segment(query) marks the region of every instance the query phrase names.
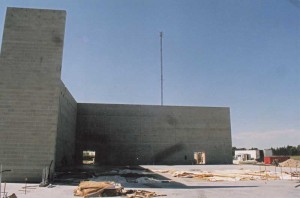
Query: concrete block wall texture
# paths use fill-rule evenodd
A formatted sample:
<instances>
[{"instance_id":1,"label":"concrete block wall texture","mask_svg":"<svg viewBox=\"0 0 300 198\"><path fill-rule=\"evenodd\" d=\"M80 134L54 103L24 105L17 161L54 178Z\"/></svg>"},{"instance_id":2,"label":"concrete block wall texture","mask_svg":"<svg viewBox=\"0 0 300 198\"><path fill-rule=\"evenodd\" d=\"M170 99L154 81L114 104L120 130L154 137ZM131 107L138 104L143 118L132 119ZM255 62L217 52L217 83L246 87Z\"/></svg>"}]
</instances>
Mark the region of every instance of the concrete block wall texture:
<instances>
[{"instance_id":1,"label":"concrete block wall texture","mask_svg":"<svg viewBox=\"0 0 300 198\"><path fill-rule=\"evenodd\" d=\"M230 113L228 108L204 107L189 107L138 105L88 104L78 103L77 110L77 126L76 149L77 163L82 163L82 151L87 150L96 151L96 163L102 165L121 165L156 164L192 164L194 161L194 152L206 152L206 162L209 164L227 164L232 163L231 149L232 145L231 138Z\"/></svg>"},{"instance_id":2,"label":"concrete block wall texture","mask_svg":"<svg viewBox=\"0 0 300 198\"><path fill-rule=\"evenodd\" d=\"M9 169L14 170L3 175L5 181L22 181L26 178L30 181L41 181L42 168L49 165L51 161L55 159L55 149L57 133L60 91L61 89L60 82L62 59L66 12L62 11L13 8L7 8L0 60L0 161L4 169Z\"/></svg>"},{"instance_id":3,"label":"concrete block wall texture","mask_svg":"<svg viewBox=\"0 0 300 198\"><path fill-rule=\"evenodd\" d=\"M61 80L61 71L66 11L16 8L7 8L0 60L0 161L4 169L14 170L3 175L4 181L24 181L26 177L29 182L41 181L42 169L53 161L52 171L74 164L74 158L78 164L82 164L82 150L96 150L96 162L100 165L130 165L153 164L193 164L193 152L206 152L206 162L210 164L225 163L231 163L231 136L229 108L203 107L186 107L135 105L91 104L77 103Z\"/></svg>"},{"instance_id":4,"label":"concrete block wall texture","mask_svg":"<svg viewBox=\"0 0 300 198\"><path fill-rule=\"evenodd\" d=\"M75 100L69 91L66 87L62 81L61 83L61 88L59 100L58 127L56 144L55 165L56 169L68 166L74 165L75 161L75 144L76 126L77 108L77 104Z\"/></svg>"}]
</instances>

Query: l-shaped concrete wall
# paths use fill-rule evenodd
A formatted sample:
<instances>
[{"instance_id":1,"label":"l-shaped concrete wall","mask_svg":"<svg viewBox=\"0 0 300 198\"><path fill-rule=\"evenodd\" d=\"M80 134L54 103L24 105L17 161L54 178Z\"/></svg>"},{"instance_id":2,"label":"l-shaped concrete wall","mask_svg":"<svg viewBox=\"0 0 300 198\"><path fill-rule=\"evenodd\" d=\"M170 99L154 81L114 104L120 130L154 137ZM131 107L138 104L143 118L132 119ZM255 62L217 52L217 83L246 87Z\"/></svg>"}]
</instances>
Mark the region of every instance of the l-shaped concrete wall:
<instances>
[{"instance_id":1,"label":"l-shaped concrete wall","mask_svg":"<svg viewBox=\"0 0 300 198\"><path fill-rule=\"evenodd\" d=\"M231 163L231 134L229 108L203 107L188 107L102 104L78 104L67 89L61 80L61 71L66 12L62 11L18 8L8 8L7 10L0 59L0 162L4 169L13 170L3 175L3 181L24 181L26 177L29 182L41 181L42 169L47 166L53 161L52 171L61 167L72 166L75 162L82 164L82 150L96 150L96 162L100 165L170 164L193 164L193 152L206 152L206 163Z\"/></svg>"}]
</instances>

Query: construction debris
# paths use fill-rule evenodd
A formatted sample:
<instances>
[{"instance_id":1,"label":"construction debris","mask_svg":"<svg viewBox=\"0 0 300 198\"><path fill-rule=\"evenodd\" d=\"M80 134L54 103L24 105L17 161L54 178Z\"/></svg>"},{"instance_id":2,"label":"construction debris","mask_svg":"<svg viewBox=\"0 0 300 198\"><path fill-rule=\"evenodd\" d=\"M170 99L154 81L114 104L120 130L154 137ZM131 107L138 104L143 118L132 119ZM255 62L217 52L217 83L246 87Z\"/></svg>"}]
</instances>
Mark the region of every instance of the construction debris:
<instances>
[{"instance_id":1,"label":"construction debris","mask_svg":"<svg viewBox=\"0 0 300 198\"><path fill-rule=\"evenodd\" d=\"M8 198L17 198L17 197L14 192L12 195L8 196Z\"/></svg>"},{"instance_id":2,"label":"construction debris","mask_svg":"<svg viewBox=\"0 0 300 198\"><path fill-rule=\"evenodd\" d=\"M204 171L171 171L171 170L167 172L165 170L162 172L171 174L174 177L187 178L191 178L214 182L217 181L240 181L261 180L274 180L286 178L288 175L284 172L282 178L280 173L263 170L259 170L255 171L251 170L226 170L210 172ZM159 172L161 171L156 171Z\"/></svg>"},{"instance_id":3,"label":"construction debris","mask_svg":"<svg viewBox=\"0 0 300 198\"><path fill-rule=\"evenodd\" d=\"M291 176L292 177L296 178L300 178L300 171L295 171L289 172L285 171L284 173Z\"/></svg>"},{"instance_id":4,"label":"construction debris","mask_svg":"<svg viewBox=\"0 0 300 198\"><path fill-rule=\"evenodd\" d=\"M201 173L194 173L182 172L184 173L177 172L173 173L174 178L175 177L188 178L194 178L209 181L241 181L260 180L274 180L279 179L279 176L273 175L267 172L260 172L256 171L258 172L250 172L240 173L236 172L226 173L205 173L207 172Z\"/></svg>"},{"instance_id":5,"label":"construction debris","mask_svg":"<svg viewBox=\"0 0 300 198\"><path fill-rule=\"evenodd\" d=\"M85 181L80 183L78 188L74 190L74 195L77 196L91 197L92 196L99 196L103 193L105 189L114 189L117 193L119 188L116 188L116 187L113 182L99 182L89 181Z\"/></svg>"},{"instance_id":6,"label":"construction debris","mask_svg":"<svg viewBox=\"0 0 300 198\"><path fill-rule=\"evenodd\" d=\"M297 168L295 167L300 167L300 160L290 159L289 159L281 163L279 163L280 168L281 167L292 167Z\"/></svg>"},{"instance_id":7,"label":"construction debris","mask_svg":"<svg viewBox=\"0 0 300 198\"><path fill-rule=\"evenodd\" d=\"M142 190L126 190L119 184L112 182L102 182L88 181L84 181L79 184L79 185L74 191L74 196L78 196L85 197L85 198L98 196L99 197L105 197L122 196L126 196L129 198L148 198L162 196L167 196L162 194L156 194L158 193Z\"/></svg>"},{"instance_id":8,"label":"construction debris","mask_svg":"<svg viewBox=\"0 0 300 198\"><path fill-rule=\"evenodd\" d=\"M125 193L128 198L149 198L153 197L166 196L165 194L156 194L158 193L142 190L127 190L127 192Z\"/></svg>"}]
</instances>

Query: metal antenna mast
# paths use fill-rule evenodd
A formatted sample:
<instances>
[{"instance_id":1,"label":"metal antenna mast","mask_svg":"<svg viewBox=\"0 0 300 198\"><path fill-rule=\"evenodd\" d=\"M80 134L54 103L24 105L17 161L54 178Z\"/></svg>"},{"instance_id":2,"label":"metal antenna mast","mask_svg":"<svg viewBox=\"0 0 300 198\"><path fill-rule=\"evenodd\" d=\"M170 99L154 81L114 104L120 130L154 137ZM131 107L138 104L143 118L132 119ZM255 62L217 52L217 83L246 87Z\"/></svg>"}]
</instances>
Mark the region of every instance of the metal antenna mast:
<instances>
[{"instance_id":1,"label":"metal antenna mast","mask_svg":"<svg viewBox=\"0 0 300 198\"><path fill-rule=\"evenodd\" d=\"M160 32L160 50L161 66L161 106L163 106L163 55L162 51L163 53L162 49L163 51L162 44L163 32Z\"/></svg>"}]
</instances>

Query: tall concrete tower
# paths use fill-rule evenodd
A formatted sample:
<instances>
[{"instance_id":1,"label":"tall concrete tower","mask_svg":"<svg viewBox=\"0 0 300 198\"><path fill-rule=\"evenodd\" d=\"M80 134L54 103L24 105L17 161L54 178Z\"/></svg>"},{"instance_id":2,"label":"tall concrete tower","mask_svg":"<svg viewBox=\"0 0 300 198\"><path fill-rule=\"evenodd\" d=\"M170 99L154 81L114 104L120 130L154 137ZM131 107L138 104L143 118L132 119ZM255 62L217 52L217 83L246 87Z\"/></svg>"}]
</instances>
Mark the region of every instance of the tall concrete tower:
<instances>
[{"instance_id":1,"label":"tall concrete tower","mask_svg":"<svg viewBox=\"0 0 300 198\"><path fill-rule=\"evenodd\" d=\"M43 167L48 166L52 160L55 160L56 139L57 139L59 115L59 99L61 92L61 82L60 78L61 74L63 47L66 13L65 11L15 8L8 8L7 10L0 59L0 161L4 169L11 169L12 172L5 173L4 178L7 181L24 181L25 177L30 181L40 181Z\"/></svg>"}]
</instances>

